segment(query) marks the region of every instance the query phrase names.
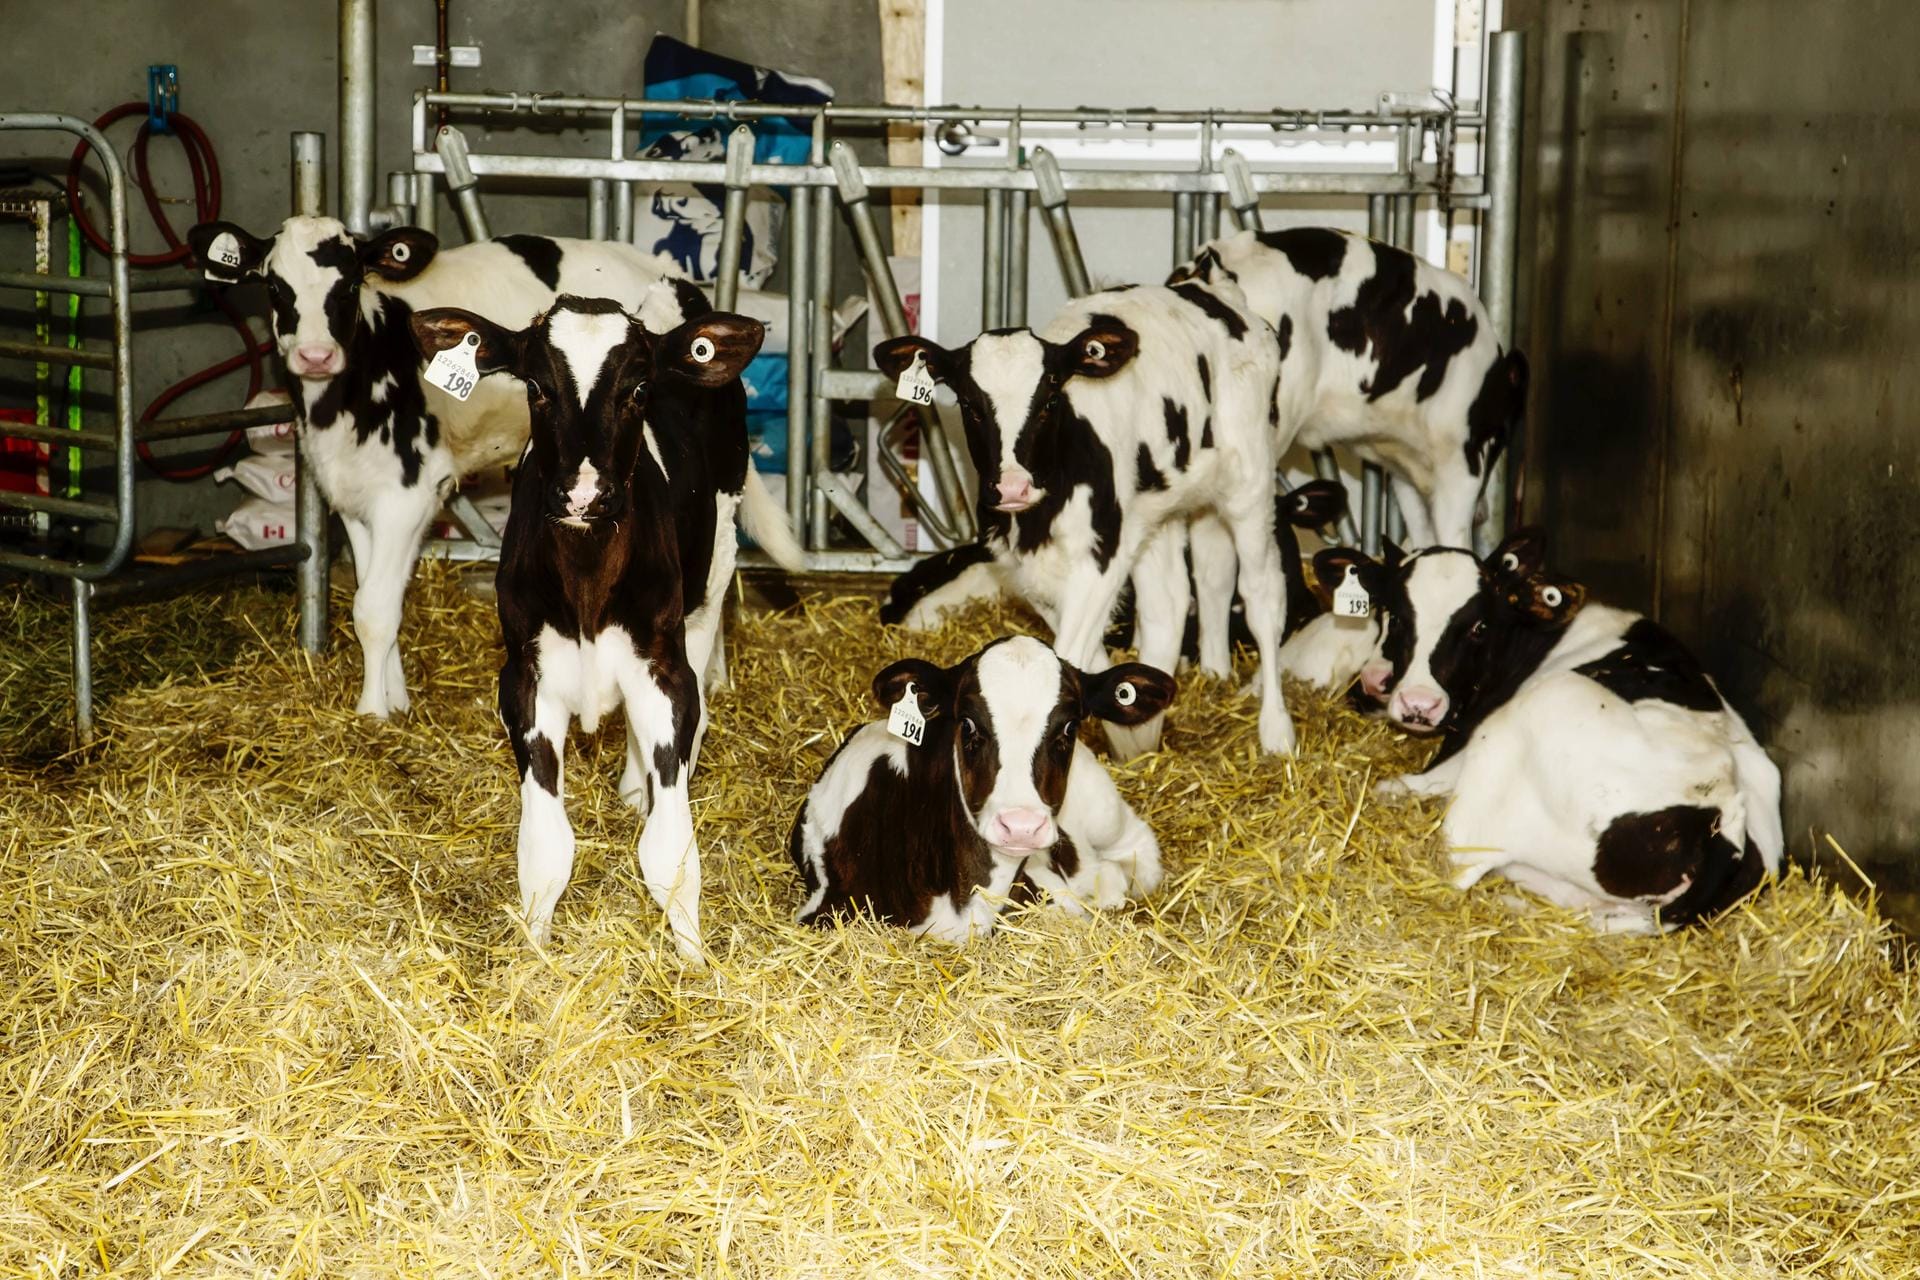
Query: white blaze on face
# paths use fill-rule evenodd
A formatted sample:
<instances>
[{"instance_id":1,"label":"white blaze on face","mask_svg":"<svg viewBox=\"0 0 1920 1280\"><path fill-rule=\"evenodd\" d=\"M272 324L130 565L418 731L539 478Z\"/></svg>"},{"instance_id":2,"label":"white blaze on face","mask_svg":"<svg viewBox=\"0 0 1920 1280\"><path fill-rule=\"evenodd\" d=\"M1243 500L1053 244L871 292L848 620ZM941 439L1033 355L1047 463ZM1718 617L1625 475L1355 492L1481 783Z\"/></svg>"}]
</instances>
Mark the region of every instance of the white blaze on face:
<instances>
[{"instance_id":1,"label":"white blaze on face","mask_svg":"<svg viewBox=\"0 0 1920 1280\"><path fill-rule=\"evenodd\" d=\"M1448 696L1431 672L1435 646L1455 614L1481 590L1480 567L1472 555L1454 551L1438 551L1415 556L1406 583L1413 632L1409 664L1395 687L1389 706L1390 717L1405 724L1409 719L1432 728L1447 711Z\"/></svg>"},{"instance_id":2,"label":"white blaze on face","mask_svg":"<svg viewBox=\"0 0 1920 1280\"><path fill-rule=\"evenodd\" d=\"M976 666L980 689L991 723L979 727L990 735L998 763L993 789L973 817L980 834L996 849L1020 854L1052 846L1058 833L1051 809L1041 798L1035 785L1034 766L1050 717L1061 696L1062 664L1049 647L1030 637L1016 637L988 648Z\"/></svg>"},{"instance_id":3,"label":"white blaze on face","mask_svg":"<svg viewBox=\"0 0 1920 1280\"><path fill-rule=\"evenodd\" d=\"M1005 334L983 334L974 340L971 350L971 377L986 401L986 412L996 426L999 439L999 476L982 476L982 484L1000 484L1002 498L1012 493L1017 510L1036 502L1045 491L1031 486L1032 476L1015 461L1015 445L1045 374L1045 345L1028 330Z\"/></svg>"},{"instance_id":4,"label":"white blaze on face","mask_svg":"<svg viewBox=\"0 0 1920 1280\"><path fill-rule=\"evenodd\" d=\"M350 257L358 253L343 224L331 218L297 216L287 220L276 235L273 247L265 260L264 269L291 293L297 320L292 332L281 331L279 309L269 310L280 355L296 377L323 379L338 375L345 369L344 343L351 335L336 335L330 329L326 302L345 277L339 266L324 266L313 257L318 250L323 258ZM355 311L360 310L360 299L355 300Z\"/></svg>"},{"instance_id":5,"label":"white blaze on face","mask_svg":"<svg viewBox=\"0 0 1920 1280\"><path fill-rule=\"evenodd\" d=\"M623 312L592 313L558 310L551 315L548 328L550 344L561 356L574 382L578 403L584 407L604 372L609 354L626 339L629 329L628 319ZM599 474L591 461L583 458L567 489L569 516L582 517L600 494Z\"/></svg>"}]
</instances>

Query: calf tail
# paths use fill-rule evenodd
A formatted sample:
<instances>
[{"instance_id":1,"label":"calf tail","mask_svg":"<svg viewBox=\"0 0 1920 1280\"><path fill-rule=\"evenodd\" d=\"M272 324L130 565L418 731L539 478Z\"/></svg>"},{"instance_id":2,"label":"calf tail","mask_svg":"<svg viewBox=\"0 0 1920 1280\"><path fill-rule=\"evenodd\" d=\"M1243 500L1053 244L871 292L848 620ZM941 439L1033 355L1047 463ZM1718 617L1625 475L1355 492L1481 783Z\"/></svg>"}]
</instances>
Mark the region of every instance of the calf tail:
<instances>
[{"instance_id":1,"label":"calf tail","mask_svg":"<svg viewBox=\"0 0 1920 1280\"><path fill-rule=\"evenodd\" d=\"M754 542L777 564L791 573L805 568L805 553L794 533L784 506L777 501L766 487L750 459L745 473L742 499L739 509L739 521Z\"/></svg>"}]
</instances>

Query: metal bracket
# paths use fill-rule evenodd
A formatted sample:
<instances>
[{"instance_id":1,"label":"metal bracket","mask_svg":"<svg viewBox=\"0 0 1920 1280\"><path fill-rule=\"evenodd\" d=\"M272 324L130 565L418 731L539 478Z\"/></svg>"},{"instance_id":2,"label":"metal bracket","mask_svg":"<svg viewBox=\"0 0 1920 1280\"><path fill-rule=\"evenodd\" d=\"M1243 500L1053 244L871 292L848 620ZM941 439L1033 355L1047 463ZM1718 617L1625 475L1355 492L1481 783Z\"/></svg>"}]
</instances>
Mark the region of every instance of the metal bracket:
<instances>
[{"instance_id":1,"label":"metal bracket","mask_svg":"<svg viewBox=\"0 0 1920 1280\"><path fill-rule=\"evenodd\" d=\"M1261 230L1262 223L1258 205L1259 197L1253 183L1251 167L1246 158L1234 149L1225 149L1220 158L1221 169L1227 186L1228 203L1237 224L1242 230Z\"/></svg>"}]
</instances>

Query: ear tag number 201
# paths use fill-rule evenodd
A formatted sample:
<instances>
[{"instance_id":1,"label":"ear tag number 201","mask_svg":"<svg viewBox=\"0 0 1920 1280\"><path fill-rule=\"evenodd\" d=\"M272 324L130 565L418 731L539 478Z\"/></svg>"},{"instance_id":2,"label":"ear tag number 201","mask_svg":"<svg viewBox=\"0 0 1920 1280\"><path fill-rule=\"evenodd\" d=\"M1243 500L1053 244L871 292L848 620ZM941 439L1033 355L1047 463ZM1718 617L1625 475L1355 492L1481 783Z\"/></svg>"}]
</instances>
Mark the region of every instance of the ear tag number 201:
<instances>
[{"instance_id":1,"label":"ear tag number 201","mask_svg":"<svg viewBox=\"0 0 1920 1280\"><path fill-rule=\"evenodd\" d=\"M425 374L426 381L463 402L469 398L477 384L478 374L475 354L480 342L478 333L468 332L456 346L440 350L430 362Z\"/></svg>"},{"instance_id":2,"label":"ear tag number 201","mask_svg":"<svg viewBox=\"0 0 1920 1280\"><path fill-rule=\"evenodd\" d=\"M243 259L237 238L230 232L221 232L212 241L208 250L208 259L227 268L237 270L243 265Z\"/></svg>"},{"instance_id":3,"label":"ear tag number 201","mask_svg":"<svg viewBox=\"0 0 1920 1280\"><path fill-rule=\"evenodd\" d=\"M916 405L932 405L934 398L935 381L925 365L925 352L916 352L912 362L901 374L896 384L896 397L906 403Z\"/></svg>"},{"instance_id":4,"label":"ear tag number 201","mask_svg":"<svg viewBox=\"0 0 1920 1280\"><path fill-rule=\"evenodd\" d=\"M891 707L888 723L888 732L915 747L924 742L925 719L919 709L913 683L908 683L902 697Z\"/></svg>"},{"instance_id":5,"label":"ear tag number 201","mask_svg":"<svg viewBox=\"0 0 1920 1280\"><path fill-rule=\"evenodd\" d=\"M1333 596L1333 612L1336 618L1365 618L1370 616L1372 607L1369 594L1359 581L1355 567L1348 565L1343 579Z\"/></svg>"}]
</instances>

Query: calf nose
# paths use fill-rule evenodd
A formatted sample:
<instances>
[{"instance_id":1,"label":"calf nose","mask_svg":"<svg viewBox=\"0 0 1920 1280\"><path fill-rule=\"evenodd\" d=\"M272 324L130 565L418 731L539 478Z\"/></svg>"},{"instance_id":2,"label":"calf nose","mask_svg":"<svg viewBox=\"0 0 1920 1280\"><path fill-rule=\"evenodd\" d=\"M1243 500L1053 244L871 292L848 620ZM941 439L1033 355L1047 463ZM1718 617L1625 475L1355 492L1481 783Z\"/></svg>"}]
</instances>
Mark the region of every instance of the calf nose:
<instances>
[{"instance_id":1,"label":"calf nose","mask_svg":"<svg viewBox=\"0 0 1920 1280\"><path fill-rule=\"evenodd\" d=\"M1039 849L1048 847L1052 842L1052 816L1044 810L1014 808L1001 810L995 817L989 829L989 842L997 847L1017 849Z\"/></svg>"},{"instance_id":2,"label":"calf nose","mask_svg":"<svg viewBox=\"0 0 1920 1280\"><path fill-rule=\"evenodd\" d=\"M1392 668L1390 664L1382 662L1368 662L1361 670L1361 684L1365 693L1375 698L1383 698L1387 695L1389 682L1392 676Z\"/></svg>"},{"instance_id":3,"label":"calf nose","mask_svg":"<svg viewBox=\"0 0 1920 1280\"><path fill-rule=\"evenodd\" d=\"M299 376L324 376L339 373L342 362L342 355L339 346L331 344L312 344L297 346L289 363L292 372Z\"/></svg>"},{"instance_id":4,"label":"calf nose","mask_svg":"<svg viewBox=\"0 0 1920 1280\"><path fill-rule=\"evenodd\" d=\"M1437 727L1446 712L1447 696L1439 690L1421 687L1403 687L1394 693L1390 709L1393 718L1408 727Z\"/></svg>"},{"instance_id":5,"label":"calf nose","mask_svg":"<svg viewBox=\"0 0 1920 1280\"><path fill-rule=\"evenodd\" d=\"M1010 469L1002 473L996 484L998 501L996 509L1006 512L1016 512L1025 510L1034 505L1036 498L1030 474Z\"/></svg>"}]
</instances>

